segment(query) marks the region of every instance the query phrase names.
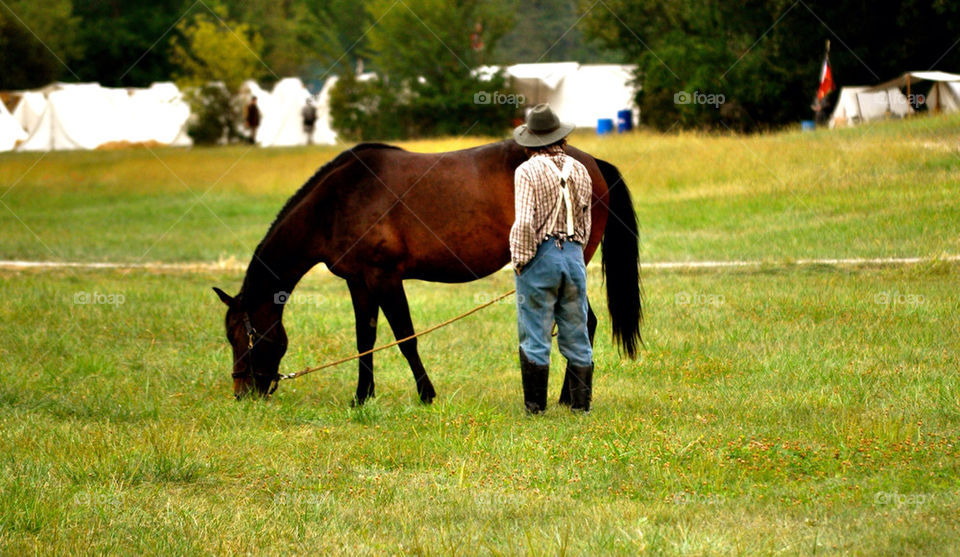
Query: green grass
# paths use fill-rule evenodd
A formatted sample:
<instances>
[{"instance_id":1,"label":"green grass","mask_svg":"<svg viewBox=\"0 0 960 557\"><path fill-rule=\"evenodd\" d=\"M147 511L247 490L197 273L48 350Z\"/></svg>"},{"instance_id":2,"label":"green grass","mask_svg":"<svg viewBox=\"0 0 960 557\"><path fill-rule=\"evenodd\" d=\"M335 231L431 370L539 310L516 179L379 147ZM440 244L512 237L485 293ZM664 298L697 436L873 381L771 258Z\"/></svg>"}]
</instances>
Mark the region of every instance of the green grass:
<instances>
[{"instance_id":1,"label":"green grass","mask_svg":"<svg viewBox=\"0 0 960 557\"><path fill-rule=\"evenodd\" d=\"M633 192L639 218L644 260L762 259L776 262L794 258L915 256L960 253L956 222L960 221L958 116L947 118L921 118L858 129L750 136L686 134L664 136L646 133L600 138L584 132L572 138L572 143L619 166ZM168 149L42 154L0 154L0 229L0 258L101 261L204 261L233 258L245 262L284 201L341 148L254 149L242 146L223 149ZM485 138L412 142L403 145L414 150L443 150L485 143Z\"/></svg>"},{"instance_id":2,"label":"green grass","mask_svg":"<svg viewBox=\"0 0 960 557\"><path fill-rule=\"evenodd\" d=\"M952 121L920 120L859 130L759 136L645 135L575 141L623 168L634 193L644 237L644 260L758 258L769 264L749 271L645 271L647 346L639 362L621 360L612 346L598 269L591 269L590 287L600 315L594 412L579 417L557 406L561 359L555 354L548 413L525 417L515 354L514 307L506 302L421 339L421 353L439 395L432 407L418 405L410 370L396 349L377 354L377 398L361 409L349 406L357 375L352 363L286 383L269 403L232 402L222 305L208 287L237 288L241 274L131 271L0 271L0 554L144 553L553 554L952 554L960 551L960 353L960 264L937 262L905 267L792 266L789 260L804 257L912 256L958 253L958 159ZM2 206L1 258L154 261L246 259L286 195L333 153L332 149L156 151L198 195L239 159L197 207L176 223L195 197L147 151L48 154L2 199L54 252L48 251ZM285 317L291 345L282 370L293 371L351 353L354 345L352 314L345 283L321 272L306 277ZM415 322L422 329L513 287L508 272L464 285L407 284ZM40 156L6 154L0 160L5 190ZM414 148L439 150L456 142L420 142ZM391 339L381 319L379 340Z\"/></svg>"}]
</instances>

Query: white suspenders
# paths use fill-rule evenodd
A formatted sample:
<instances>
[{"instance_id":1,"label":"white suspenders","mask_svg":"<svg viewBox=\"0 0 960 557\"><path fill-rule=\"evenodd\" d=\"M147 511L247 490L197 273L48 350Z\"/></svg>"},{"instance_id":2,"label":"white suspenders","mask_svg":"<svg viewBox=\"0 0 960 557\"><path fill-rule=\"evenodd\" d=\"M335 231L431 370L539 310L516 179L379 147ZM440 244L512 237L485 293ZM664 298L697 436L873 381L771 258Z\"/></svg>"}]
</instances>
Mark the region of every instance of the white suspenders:
<instances>
[{"instance_id":1,"label":"white suspenders","mask_svg":"<svg viewBox=\"0 0 960 557\"><path fill-rule=\"evenodd\" d=\"M573 206L570 191L567 185L567 181L573 168L573 158L566 155L562 169L558 169L556 165L550 160L545 158L544 163L556 173L560 180L560 195L558 196L557 203L548 221L548 226L552 227L556 221L562 204L566 206L566 236L569 238L574 235Z\"/></svg>"}]
</instances>

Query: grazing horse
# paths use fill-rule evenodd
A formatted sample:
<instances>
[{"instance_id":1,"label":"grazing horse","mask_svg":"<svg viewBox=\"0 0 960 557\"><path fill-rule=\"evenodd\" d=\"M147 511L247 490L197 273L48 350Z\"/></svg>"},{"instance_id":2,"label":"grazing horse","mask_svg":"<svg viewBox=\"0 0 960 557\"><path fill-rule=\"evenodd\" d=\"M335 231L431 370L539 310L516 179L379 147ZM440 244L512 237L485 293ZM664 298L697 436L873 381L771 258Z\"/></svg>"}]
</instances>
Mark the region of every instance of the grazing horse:
<instances>
[{"instance_id":1,"label":"grazing horse","mask_svg":"<svg viewBox=\"0 0 960 557\"><path fill-rule=\"evenodd\" d=\"M528 156L512 139L479 147L446 153L421 154L382 144L360 144L338 155L323 167L287 201L255 251L239 293L235 297L213 288L226 306L226 333L233 350L234 395L238 398L249 393L269 394L279 381L279 365L288 345L282 319L285 298L310 269L322 261L333 274L347 281L354 309L358 352L364 352L374 347L379 312L381 308L398 340L415 334L403 285L405 278L451 283L472 281L491 274L510 262L509 234L514 218L514 171ZM583 255L588 262L603 241L602 260L614 338L629 357L635 357L640 343L641 304L636 217L627 187L615 166L567 145L566 152L585 165L593 182L592 231ZM416 338L398 345L411 368L421 402L428 403L437 395L418 354ZM374 394L373 354L359 357L359 376L355 402L362 403ZM590 307L587 320L592 343L597 321ZM569 384L565 380L560 401L569 403Z\"/></svg>"}]
</instances>

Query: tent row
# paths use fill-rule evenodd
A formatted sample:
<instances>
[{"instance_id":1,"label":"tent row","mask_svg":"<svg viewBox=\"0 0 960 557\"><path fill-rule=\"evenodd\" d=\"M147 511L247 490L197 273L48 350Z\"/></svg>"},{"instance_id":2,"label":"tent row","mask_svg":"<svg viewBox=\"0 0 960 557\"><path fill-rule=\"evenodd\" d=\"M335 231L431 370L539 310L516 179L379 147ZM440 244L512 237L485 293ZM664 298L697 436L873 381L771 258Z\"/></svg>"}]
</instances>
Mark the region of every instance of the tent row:
<instances>
[{"instance_id":1,"label":"tent row","mask_svg":"<svg viewBox=\"0 0 960 557\"><path fill-rule=\"evenodd\" d=\"M935 113L951 113L960 111L960 75L938 71L908 72L892 80L873 86L857 86L843 87L838 96L835 108L829 120L829 128L852 126L891 117L900 118L916 113L914 106L925 105L928 111ZM919 92L926 89L926 95ZM927 88L925 83L933 83Z\"/></svg>"},{"instance_id":2,"label":"tent row","mask_svg":"<svg viewBox=\"0 0 960 557\"><path fill-rule=\"evenodd\" d=\"M15 149L24 151L90 149L121 143L152 143L185 147L192 143L186 132L191 110L175 84L164 81L144 89L105 88L95 83L72 84L56 83L39 90L16 93L18 99L12 114L0 106L0 151ZM528 108L542 102L549 102L562 119L579 127L595 127L599 119L616 119L620 111L633 108L635 88L632 84L634 66L600 64L584 65L574 62L521 64L504 67L485 66L476 71L481 78L502 69L509 78L517 106ZM285 78L277 82L271 91L266 91L254 81L247 81L240 91L244 101L255 95L262 119L255 139L261 146L289 146L307 144L335 144L338 138L331 126L329 96L338 78L331 75L317 95L312 95L299 78ZM315 107L317 118L311 137L307 137L303 124L303 110L309 99ZM499 102L504 93L495 91L477 92L480 102ZM375 74L363 73L359 79L375 79Z\"/></svg>"},{"instance_id":3,"label":"tent row","mask_svg":"<svg viewBox=\"0 0 960 557\"><path fill-rule=\"evenodd\" d=\"M96 83L68 84L57 83L40 90L23 92L12 114L12 119L21 129L21 139L14 141L5 140L0 146L25 151L93 149L113 143L156 143L170 145L191 145L190 139L186 134L186 123L191 112L174 83L156 83L145 89L105 88Z\"/></svg>"},{"instance_id":4,"label":"tent row","mask_svg":"<svg viewBox=\"0 0 960 557\"><path fill-rule=\"evenodd\" d=\"M36 151L94 149L119 144L156 144L188 147L192 142L186 131L192 111L174 83L163 82L141 89L107 88L95 83L55 83L42 89L15 93L16 104L12 113L0 102L0 150ZM318 117L312 139L315 144L334 144L337 138L330 126L328 99L335 78L329 79L318 95L312 96L299 78L287 78L279 81L271 91L265 91L252 81L246 83L246 91L257 96L262 116L257 142L264 146L302 145L308 142L303 130L301 112L308 98L313 100Z\"/></svg>"}]
</instances>

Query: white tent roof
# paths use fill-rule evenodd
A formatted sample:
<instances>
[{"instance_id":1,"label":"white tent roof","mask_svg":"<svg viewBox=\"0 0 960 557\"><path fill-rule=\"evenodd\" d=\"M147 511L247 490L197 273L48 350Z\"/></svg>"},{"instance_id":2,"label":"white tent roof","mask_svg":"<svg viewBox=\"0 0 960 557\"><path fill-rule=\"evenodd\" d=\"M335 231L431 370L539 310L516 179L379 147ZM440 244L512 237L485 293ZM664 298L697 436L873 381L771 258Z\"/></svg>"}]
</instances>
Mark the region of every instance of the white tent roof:
<instances>
[{"instance_id":1,"label":"white tent roof","mask_svg":"<svg viewBox=\"0 0 960 557\"><path fill-rule=\"evenodd\" d=\"M885 90L875 91L873 87L859 86L842 88L838 97L836 106L830 118L829 123L830 128L856 125L862 123L882 119L888 116L901 117L913 113L913 109L904 94L896 87L892 87Z\"/></svg>"},{"instance_id":2,"label":"white tent roof","mask_svg":"<svg viewBox=\"0 0 960 557\"><path fill-rule=\"evenodd\" d=\"M16 120L7 109L3 102L0 102L0 152L4 151L8 151L14 148L18 142L27 138L27 134Z\"/></svg>"},{"instance_id":3,"label":"white tent roof","mask_svg":"<svg viewBox=\"0 0 960 557\"><path fill-rule=\"evenodd\" d=\"M960 74L956 74L939 71L916 71L914 72L906 72L900 76L889 81L869 88L872 91L885 90L894 87L900 88L906 86L908 82L912 84L921 81L935 81L939 82L960 81Z\"/></svg>"}]
</instances>

